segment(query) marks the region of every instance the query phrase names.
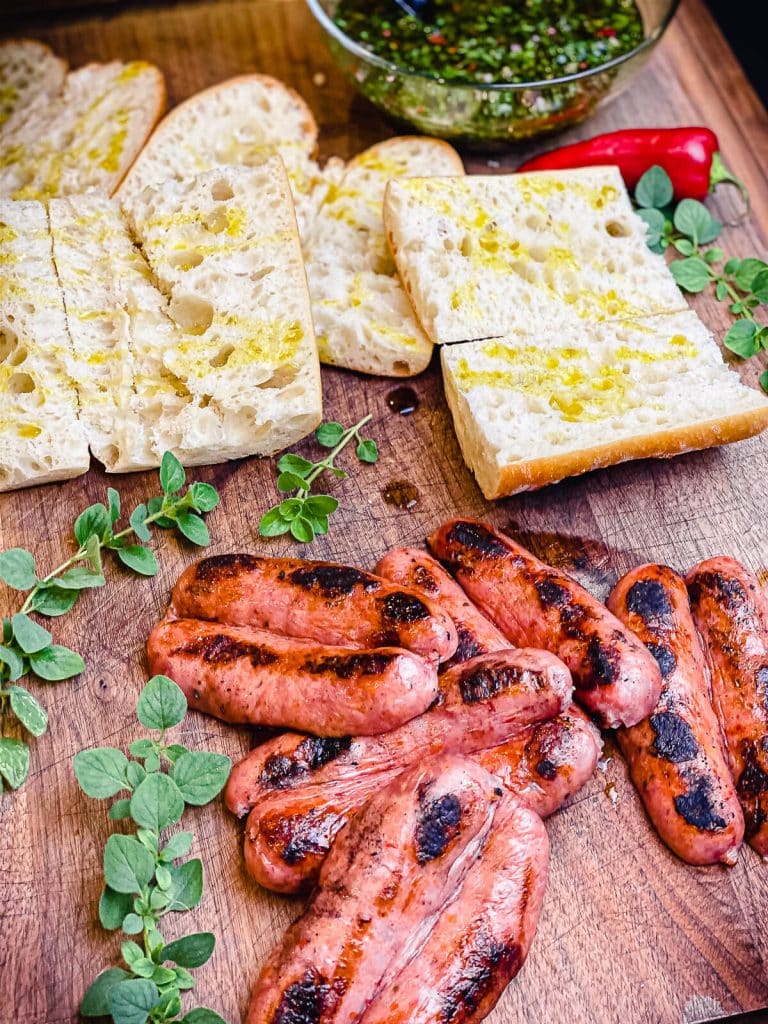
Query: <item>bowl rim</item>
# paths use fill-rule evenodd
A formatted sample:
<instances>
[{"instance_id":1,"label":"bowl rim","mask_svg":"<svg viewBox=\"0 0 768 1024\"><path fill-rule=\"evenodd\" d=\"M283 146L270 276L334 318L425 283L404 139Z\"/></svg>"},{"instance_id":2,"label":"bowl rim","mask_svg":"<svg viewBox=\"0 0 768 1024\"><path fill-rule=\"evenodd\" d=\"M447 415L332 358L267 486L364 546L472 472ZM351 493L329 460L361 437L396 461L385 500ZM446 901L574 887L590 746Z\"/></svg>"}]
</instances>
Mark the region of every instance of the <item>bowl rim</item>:
<instances>
[{"instance_id":1,"label":"bowl rim","mask_svg":"<svg viewBox=\"0 0 768 1024\"><path fill-rule=\"evenodd\" d=\"M487 83L468 80L446 79L437 74L408 69L392 63L369 50L343 32L323 8L319 0L306 0L307 5L315 18L324 30L346 49L368 63L373 64L390 73L415 78L442 85L449 89L462 88L483 91L499 91L538 90L552 86L565 85L605 72L621 65L654 46L665 32L680 6L681 0L670 0L669 8L656 29L631 50L597 66L555 78L522 82L493 82Z\"/></svg>"}]
</instances>

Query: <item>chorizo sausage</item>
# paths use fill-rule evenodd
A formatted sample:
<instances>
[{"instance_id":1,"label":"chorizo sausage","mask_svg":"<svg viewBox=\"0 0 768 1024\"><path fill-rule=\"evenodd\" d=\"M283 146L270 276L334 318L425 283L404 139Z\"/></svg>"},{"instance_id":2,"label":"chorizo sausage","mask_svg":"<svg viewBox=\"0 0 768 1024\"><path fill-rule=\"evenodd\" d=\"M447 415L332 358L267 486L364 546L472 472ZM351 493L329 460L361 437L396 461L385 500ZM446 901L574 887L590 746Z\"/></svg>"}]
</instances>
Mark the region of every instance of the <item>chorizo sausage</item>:
<instances>
[{"instance_id":1,"label":"chorizo sausage","mask_svg":"<svg viewBox=\"0 0 768 1024\"><path fill-rule=\"evenodd\" d=\"M469 597L501 630L514 645L546 648L561 657L573 674L577 700L606 728L635 725L652 711L661 691L661 677L657 664L639 640L597 600L567 574L545 564L508 537L481 522L469 519L455 519L444 524L429 539L430 547L442 563L454 574Z\"/></svg>"},{"instance_id":2,"label":"chorizo sausage","mask_svg":"<svg viewBox=\"0 0 768 1024\"><path fill-rule=\"evenodd\" d=\"M444 665L442 669L480 654L510 648L510 643L498 629L472 604L456 581L427 552L413 548L397 548L388 552L378 563L375 570L378 575L417 592L434 601L445 610L454 622L458 638L458 645L454 654Z\"/></svg>"},{"instance_id":3,"label":"chorizo sausage","mask_svg":"<svg viewBox=\"0 0 768 1024\"><path fill-rule=\"evenodd\" d=\"M283 635L314 640L324 644L370 648L386 646L402 647L429 659L445 660L453 654L458 642L455 628L448 615L418 594L359 569L332 563L241 554L210 556L187 568L173 589L169 617L195 618L269 630Z\"/></svg>"},{"instance_id":4,"label":"chorizo sausage","mask_svg":"<svg viewBox=\"0 0 768 1024\"><path fill-rule=\"evenodd\" d=\"M761 856L768 857L768 601L756 577L733 558L717 557L699 563L688 573L687 582L695 621L704 642L711 673L714 706L725 735L730 765L744 814L746 839Z\"/></svg>"},{"instance_id":5,"label":"chorizo sausage","mask_svg":"<svg viewBox=\"0 0 768 1024\"><path fill-rule=\"evenodd\" d=\"M727 763L720 727L710 702L710 683L702 646L695 629L684 580L668 566L649 564L634 569L618 582L608 600L608 607L640 638L659 664L663 680L662 696L648 718L633 727L617 730L617 742L627 761L632 780L661 839L682 859L694 865L736 862L744 833L744 820Z\"/></svg>"},{"instance_id":6,"label":"chorizo sausage","mask_svg":"<svg viewBox=\"0 0 768 1024\"><path fill-rule=\"evenodd\" d=\"M278 636L265 631L187 619L162 621L151 633L147 646L150 672L169 676L182 688L191 707L229 722L282 727L317 732L331 737L386 732L421 714L437 697L436 667L410 652L391 647L368 651L320 646L316 643Z\"/></svg>"},{"instance_id":7,"label":"chorizo sausage","mask_svg":"<svg viewBox=\"0 0 768 1024\"><path fill-rule=\"evenodd\" d=\"M252 995L246 1024L285 1024L289 1021L311 1020L328 1024L356 1021L375 996L391 965L423 944L437 911L454 895L489 834L498 800L494 777L460 758L434 758L404 773L373 797L338 837L322 869L318 887L304 914L292 925L263 968Z\"/></svg>"}]
</instances>

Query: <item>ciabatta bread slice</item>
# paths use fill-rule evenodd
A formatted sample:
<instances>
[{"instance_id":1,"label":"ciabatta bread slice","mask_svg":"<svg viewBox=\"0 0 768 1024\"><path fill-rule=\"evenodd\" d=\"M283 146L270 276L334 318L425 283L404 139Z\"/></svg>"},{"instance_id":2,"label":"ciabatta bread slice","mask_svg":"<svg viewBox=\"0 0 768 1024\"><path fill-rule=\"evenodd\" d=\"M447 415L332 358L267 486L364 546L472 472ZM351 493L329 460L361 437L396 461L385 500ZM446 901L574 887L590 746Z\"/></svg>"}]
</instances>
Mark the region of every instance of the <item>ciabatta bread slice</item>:
<instances>
[{"instance_id":1,"label":"ciabatta bread slice","mask_svg":"<svg viewBox=\"0 0 768 1024\"><path fill-rule=\"evenodd\" d=\"M10 39L0 42L0 140L26 117L30 108L38 98L51 99L62 89L67 69L66 62L56 57L50 48L39 42L26 39Z\"/></svg>"},{"instance_id":2,"label":"ciabatta bread slice","mask_svg":"<svg viewBox=\"0 0 768 1024\"><path fill-rule=\"evenodd\" d=\"M646 224L633 210L617 167L599 167L568 171L441 179L425 178L390 182L385 202L385 226L400 275L425 332L438 344L501 336L529 328L554 331L577 330L580 323L617 321L684 310L687 306L661 256L651 252L646 245Z\"/></svg>"},{"instance_id":3,"label":"ciabatta bread slice","mask_svg":"<svg viewBox=\"0 0 768 1024\"><path fill-rule=\"evenodd\" d=\"M768 400L759 392L746 386L724 364L714 338L692 311L648 317L635 322L583 323L578 330L556 334L534 328L501 338L444 346L441 351L446 394L465 461L473 471L486 498L491 499L550 484L566 477L634 458L664 457L747 438L768 427Z\"/></svg>"},{"instance_id":4,"label":"ciabatta bread slice","mask_svg":"<svg viewBox=\"0 0 768 1024\"><path fill-rule=\"evenodd\" d=\"M158 381L174 387L180 407L162 411L152 426L153 446L158 453L170 448L188 465L211 463L254 454L272 454L298 441L320 423L322 407L319 365L302 257L288 179L279 156L252 168L223 167L188 180L147 187L124 204L130 228L151 268L154 280L165 299L175 333L171 344L154 346L151 333L136 347L138 399L144 408L155 400Z\"/></svg>"},{"instance_id":5,"label":"ciabatta bread slice","mask_svg":"<svg viewBox=\"0 0 768 1024\"><path fill-rule=\"evenodd\" d=\"M318 129L312 113L304 101L293 89L266 75L252 74L229 79L194 95L173 109L157 128L120 188L120 199L130 200L147 186L156 186L167 180L183 180L224 165L258 166L277 153L282 157L289 176L300 221L309 213L327 183L313 156L317 146Z\"/></svg>"},{"instance_id":6,"label":"ciabatta bread slice","mask_svg":"<svg viewBox=\"0 0 768 1024\"><path fill-rule=\"evenodd\" d=\"M61 290L54 270L46 209L41 203L0 200L0 491L74 477L88 470L89 456L86 439L78 417L77 395L67 369L71 354Z\"/></svg>"},{"instance_id":7,"label":"ciabatta bread slice","mask_svg":"<svg viewBox=\"0 0 768 1024\"><path fill-rule=\"evenodd\" d=\"M408 376L424 371L430 360L433 346L417 322L399 279L386 242L383 223L383 202L387 181L413 175L463 175L464 169L459 155L446 143L426 137L400 137L375 145L350 161L341 180L330 184L315 214L303 231L303 244L321 359L326 363L377 375Z\"/></svg>"},{"instance_id":8,"label":"ciabatta bread slice","mask_svg":"<svg viewBox=\"0 0 768 1024\"><path fill-rule=\"evenodd\" d=\"M54 97L38 96L30 105L25 117L2 135L3 153L0 162L0 196L43 199L93 191L108 195L114 191L142 147L165 105L164 79L158 69L144 62L122 63L116 61L106 64L90 64L68 74L62 90Z\"/></svg>"}]
</instances>

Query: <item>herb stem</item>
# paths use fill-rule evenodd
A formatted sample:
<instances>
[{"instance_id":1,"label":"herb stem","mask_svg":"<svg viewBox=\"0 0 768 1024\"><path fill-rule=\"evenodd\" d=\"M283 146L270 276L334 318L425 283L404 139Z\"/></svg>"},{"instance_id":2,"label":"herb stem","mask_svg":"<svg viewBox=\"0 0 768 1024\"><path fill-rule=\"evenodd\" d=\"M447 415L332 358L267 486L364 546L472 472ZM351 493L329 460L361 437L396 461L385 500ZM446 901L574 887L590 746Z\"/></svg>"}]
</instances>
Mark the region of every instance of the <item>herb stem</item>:
<instances>
[{"instance_id":1,"label":"herb stem","mask_svg":"<svg viewBox=\"0 0 768 1024\"><path fill-rule=\"evenodd\" d=\"M325 470L333 468L335 459L349 443L354 438L359 436L359 431L372 419L372 415L369 414L356 424L345 431L338 443L324 460L321 460L305 479L306 487L303 489L305 493L309 492L314 481Z\"/></svg>"}]
</instances>

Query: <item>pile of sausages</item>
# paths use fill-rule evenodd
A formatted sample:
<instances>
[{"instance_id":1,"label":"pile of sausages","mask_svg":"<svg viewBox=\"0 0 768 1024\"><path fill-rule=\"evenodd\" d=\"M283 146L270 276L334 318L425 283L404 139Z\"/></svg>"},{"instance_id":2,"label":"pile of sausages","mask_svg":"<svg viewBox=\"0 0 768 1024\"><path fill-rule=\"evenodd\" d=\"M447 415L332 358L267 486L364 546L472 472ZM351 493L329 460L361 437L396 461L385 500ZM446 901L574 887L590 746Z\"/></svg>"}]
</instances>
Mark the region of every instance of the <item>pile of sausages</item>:
<instances>
[{"instance_id":1,"label":"pile of sausages","mask_svg":"<svg viewBox=\"0 0 768 1024\"><path fill-rule=\"evenodd\" d=\"M544 564L508 537L475 519L444 523L428 540L435 557L415 548L390 551L372 573L328 563L239 555L211 557L187 569L174 590L171 607L148 641L150 668L177 680L192 706L228 721L295 729L258 746L234 768L225 794L228 808L246 816L246 868L262 885L282 893L313 891L308 907L267 963L253 993L249 1024L480 1021L525 960L538 920L546 878L549 847L542 821L591 778L601 750L600 734L590 720L614 730L652 822L669 846L690 863L734 862L745 831L758 852L768 853L768 606L756 580L738 562L717 558L694 568L686 581L665 566L644 565L619 581L605 607L563 572Z\"/></svg>"}]
</instances>

